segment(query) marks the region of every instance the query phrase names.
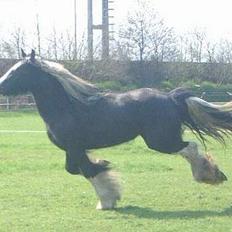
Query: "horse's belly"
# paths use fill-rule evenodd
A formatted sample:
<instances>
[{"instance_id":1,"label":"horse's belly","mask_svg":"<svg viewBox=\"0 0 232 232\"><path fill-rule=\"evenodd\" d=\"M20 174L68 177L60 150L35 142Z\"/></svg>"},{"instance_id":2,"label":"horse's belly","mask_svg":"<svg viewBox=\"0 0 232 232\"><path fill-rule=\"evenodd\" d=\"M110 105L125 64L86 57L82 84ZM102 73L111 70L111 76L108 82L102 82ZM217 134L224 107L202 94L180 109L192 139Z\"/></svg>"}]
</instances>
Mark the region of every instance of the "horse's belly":
<instances>
[{"instance_id":1,"label":"horse's belly","mask_svg":"<svg viewBox=\"0 0 232 232\"><path fill-rule=\"evenodd\" d=\"M100 148L108 147L120 144L131 140L135 138L139 134L135 134L131 135L115 136L109 136L99 135L91 139L89 136L88 142L85 145L86 150L87 149L91 149Z\"/></svg>"},{"instance_id":2,"label":"horse's belly","mask_svg":"<svg viewBox=\"0 0 232 232\"><path fill-rule=\"evenodd\" d=\"M133 139L139 134L136 126L130 123L124 123L120 122L122 123L113 123L109 125L110 124L99 125L94 128L90 128L86 133L86 146L88 146L88 148L92 148L105 147L119 144L130 140Z\"/></svg>"}]
</instances>

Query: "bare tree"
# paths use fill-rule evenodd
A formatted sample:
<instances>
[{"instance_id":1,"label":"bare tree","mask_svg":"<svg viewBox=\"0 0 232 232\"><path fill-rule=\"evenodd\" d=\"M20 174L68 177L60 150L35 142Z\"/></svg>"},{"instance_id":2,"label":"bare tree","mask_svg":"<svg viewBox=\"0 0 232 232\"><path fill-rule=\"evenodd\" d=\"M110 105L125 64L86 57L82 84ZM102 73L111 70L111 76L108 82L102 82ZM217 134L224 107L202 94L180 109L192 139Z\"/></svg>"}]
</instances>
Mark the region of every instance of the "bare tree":
<instances>
[{"instance_id":1,"label":"bare tree","mask_svg":"<svg viewBox=\"0 0 232 232\"><path fill-rule=\"evenodd\" d=\"M150 37L148 36L150 24L151 23L148 18L147 15L146 9L143 4L139 1L138 2L138 7L132 14L128 15L127 24L122 26L120 30L120 33L121 43L124 43L124 46L127 46L129 52L130 51L132 58L137 58L142 62L143 62L146 51L148 49L150 41Z\"/></svg>"},{"instance_id":2,"label":"bare tree","mask_svg":"<svg viewBox=\"0 0 232 232\"><path fill-rule=\"evenodd\" d=\"M48 45L47 54L49 58L55 58L53 59L58 60L58 51L57 38L58 40L57 36L57 32L55 26L53 26L53 30L51 34L48 38L47 41L48 41Z\"/></svg>"},{"instance_id":3,"label":"bare tree","mask_svg":"<svg viewBox=\"0 0 232 232\"><path fill-rule=\"evenodd\" d=\"M77 46L76 59L81 60L85 59L86 57L87 59L87 52L86 39L86 35L87 34L83 33L80 42L79 40L79 45Z\"/></svg>"},{"instance_id":4,"label":"bare tree","mask_svg":"<svg viewBox=\"0 0 232 232\"><path fill-rule=\"evenodd\" d=\"M202 61L203 55L204 44L206 39L206 34L204 30L195 28L193 32L188 33L187 37L189 38L187 39L188 43L189 57L190 62L196 62L200 63Z\"/></svg>"},{"instance_id":5,"label":"bare tree","mask_svg":"<svg viewBox=\"0 0 232 232\"><path fill-rule=\"evenodd\" d=\"M115 40L114 43L111 43L111 51L112 49L111 53L112 53L111 55L113 59L123 61L129 61L130 59L130 54L129 45L125 43L118 40Z\"/></svg>"},{"instance_id":6,"label":"bare tree","mask_svg":"<svg viewBox=\"0 0 232 232\"><path fill-rule=\"evenodd\" d=\"M0 47L1 57L6 58L14 58L20 59L21 57L21 48L24 48L26 43L25 40L25 34L24 30L18 27L19 28L15 28L11 34L6 38L2 38L1 41Z\"/></svg>"},{"instance_id":7,"label":"bare tree","mask_svg":"<svg viewBox=\"0 0 232 232\"><path fill-rule=\"evenodd\" d=\"M215 63L216 61L216 59L215 54L216 56L217 43L212 42L209 40L210 41L206 41L206 62L211 63Z\"/></svg>"},{"instance_id":8,"label":"bare tree","mask_svg":"<svg viewBox=\"0 0 232 232\"><path fill-rule=\"evenodd\" d=\"M47 43L46 54L48 58L51 58L56 60L60 59L65 60L73 60L73 56L74 48L73 46L74 44L72 36L71 36L69 31L67 29L66 33L62 33L58 34L55 27L53 27L53 31L52 32L47 38Z\"/></svg>"},{"instance_id":9,"label":"bare tree","mask_svg":"<svg viewBox=\"0 0 232 232\"><path fill-rule=\"evenodd\" d=\"M70 32L67 30L64 36L65 40L64 39L64 43L66 43L66 56L65 54L66 59L71 60L73 60L73 48L74 44L73 41L73 37L72 37Z\"/></svg>"},{"instance_id":10,"label":"bare tree","mask_svg":"<svg viewBox=\"0 0 232 232\"><path fill-rule=\"evenodd\" d=\"M124 44L132 59L139 59L141 63L146 59L154 59L158 61L170 60L170 55L173 56L175 49L175 38L173 29L166 26L163 20L158 15L154 8L150 5L148 1L138 1L138 6L135 11L128 16L127 23L121 27L119 34L120 34L120 44Z\"/></svg>"},{"instance_id":11,"label":"bare tree","mask_svg":"<svg viewBox=\"0 0 232 232\"><path fill-rule=\"evenodd\" d=\"M216 58L217 62L222 63L231 63L232 61L232 41L226 40L228 39L224 39L222 40L221 40L218 46Z\"/></svg>"},{"instance_id":12,"label":"bare tree","mask_svg":"<svg viewBox=\"0 0 232 232\"><path fill-rule=\"evenodd\" d=\"M186 37L186 33L185 35L179 35L178 37L177 48L178 52L178 56L177 60L181 62L188 62L189 60L190 55L189 52L189 39L187 35Z\"/></svg>"},{"instance_id":13,"label":"bare tree","mask_svg":"<svg viewBox=\"0 0 232 232\"><path fill-rule=\"evenodd\" d=\"M64 32L58 33L55 27L53 27L53 29L52 33L48 36L46 45L47 43L46 54L48 58L51 58L57 60L61 59L62 60L81 60L86 58L87 53L85 41L86 41L85 35L84 33L79 41L77 41L77 47L75 47L75 44L74 39L72 35L68 29L65 34Z\"/></svg>"},{"instance_id":14,"label":"bare tree","mask_svg":"<svg viewBox=\"0 0 232 232\"><path fill-rule=\"evenodd\" d=\"M13 48L15 48L15 51L17 55L17 58L21 58L21 48L25 47L25 32L19 27L15 29L11 34L11 40Z\"/></svg>"},{"instance_id":15,"label":"bare tree","mask_svg":"<svg viewBox=\"0 0 232 232\"><path fill-rule=\"evenodd\" d=\"M152 30L150 34L150 41L148 57L152 57L154 59L158 62L168 61L172 61L176 60L177 56L177 43L175 34L173 30L174 29L167 26L166 26L163 20L157 20L156 24L154 24Z\"/></svg>"},{"instance_id":16,"label":"bare tree","mask_svg":"<svg viewBox=\"0 0 232 232\"><path fill-rule=\"evenodd\" d=\"M2 41L1 46L1 58L10 58L14 59L17 58L17 54L15 49L10 42L6 41Z\"/></svg>"}]
</instances>

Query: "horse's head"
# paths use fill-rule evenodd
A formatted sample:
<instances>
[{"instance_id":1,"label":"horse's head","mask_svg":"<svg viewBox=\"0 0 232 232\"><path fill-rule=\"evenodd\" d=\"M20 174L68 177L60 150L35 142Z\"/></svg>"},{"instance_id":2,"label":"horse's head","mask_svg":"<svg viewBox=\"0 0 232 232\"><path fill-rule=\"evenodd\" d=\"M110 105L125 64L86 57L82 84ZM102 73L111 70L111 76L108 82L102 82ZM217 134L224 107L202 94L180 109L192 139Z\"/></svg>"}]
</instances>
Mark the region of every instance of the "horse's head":
<instances>
[{"instance_id":1,"label":"horse's head","mask_svg":"<svg viewBox=\"0 0 232 232\"><path fill-rule=\"evenodd\" d=\"M30 91L31 83L32 83L31 79L33 76L33 72L35 67L34 62L35 64L35 53L34 49L28 57L22 49L22 55L23 59L15 64L15 65L8 70L0 79L0 94L7 95L16 95L24 93L28 91Z\"/></svg>"}]
</instances>

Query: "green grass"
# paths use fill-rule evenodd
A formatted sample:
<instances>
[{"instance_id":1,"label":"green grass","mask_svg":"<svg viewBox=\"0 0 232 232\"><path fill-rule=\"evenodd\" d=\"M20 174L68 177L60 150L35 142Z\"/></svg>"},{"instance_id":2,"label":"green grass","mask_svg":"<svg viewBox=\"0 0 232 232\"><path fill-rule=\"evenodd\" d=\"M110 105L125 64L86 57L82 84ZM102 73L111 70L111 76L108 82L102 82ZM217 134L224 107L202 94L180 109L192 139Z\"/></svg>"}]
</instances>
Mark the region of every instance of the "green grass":
<instances>
[{"instance_id":1,"label":"green grass","mask_svg":"<svg viewBox=\"0 0 232 232\"><path fill-rule=\"evenodd\" d=\"M222 170L227 174L229 181L219 186L211 186L197 183L192 180L191 172L188 164L179 156L164 155L147 149L143 142L140 138L125 144L111 148L92 151L92 155L111 161L115 169L120 172L124 190L122 199L119 203L117 209L113 211L99 211L95 210L97 199L93 190L89 183L82 177L69 175L64 169L64 154L49 142L45 133L0 133L0 231L6 232L11 231L34 231L61 231L76 231L80 232L93 231L114 231L125 232L156 231L213 232L232 231L232 153L232 146L229 140L227 149L215 142L209 143L209 149ZM0 113L0 130L44 130L44 125L36 113L5 113ZM191 135L187 134L188 139L195 139Z\"/></svg>"}]
</instances>

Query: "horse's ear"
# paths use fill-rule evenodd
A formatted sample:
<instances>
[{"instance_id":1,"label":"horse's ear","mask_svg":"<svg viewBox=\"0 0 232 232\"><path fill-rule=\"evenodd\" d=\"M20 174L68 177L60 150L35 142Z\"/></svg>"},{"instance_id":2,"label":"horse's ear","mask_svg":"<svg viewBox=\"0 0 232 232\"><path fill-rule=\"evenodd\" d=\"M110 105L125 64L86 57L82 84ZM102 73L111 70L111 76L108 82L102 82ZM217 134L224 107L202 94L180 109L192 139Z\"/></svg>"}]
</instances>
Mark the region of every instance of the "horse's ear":
<instances>
[{"instance_id":1,"label":"horse's ear","mask_svg":"<svg viewBox=\"0 0 232 232\"><path fill-rule=\"evenodd\" d=\"M26 54L22 48L21 49L21 54L22 58L25 58L26 56Z\"/></svg>"},{"instance_id":2,"label":"horse's ear","mask_svg":"<svg viewBox=\"0 0 232 232\"><path fill-rule=\"evenodd\" d=\"M30 59L33 63L35 60L35 51L36 50L32 49L30 57Z\"/></svg>"}]
</instances>

